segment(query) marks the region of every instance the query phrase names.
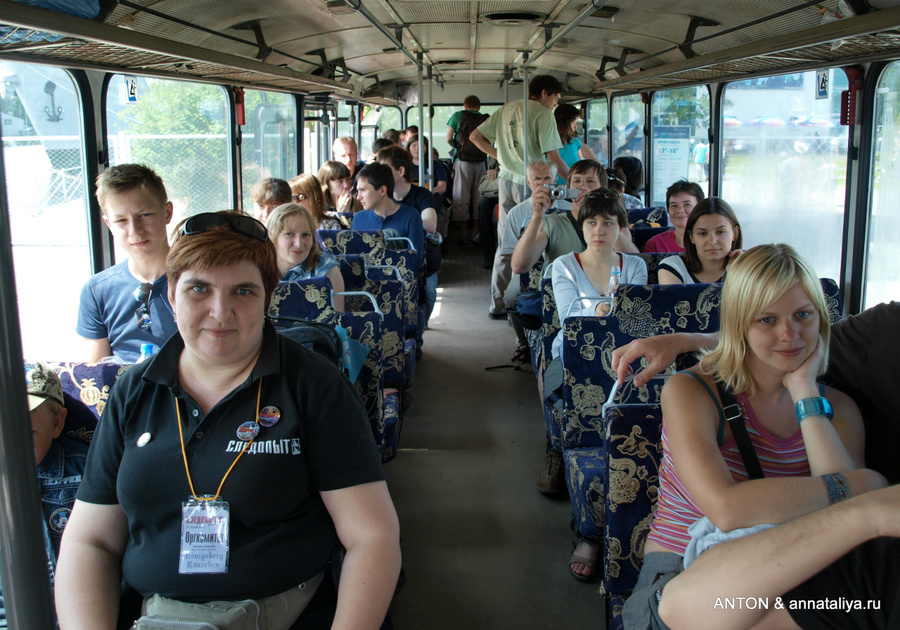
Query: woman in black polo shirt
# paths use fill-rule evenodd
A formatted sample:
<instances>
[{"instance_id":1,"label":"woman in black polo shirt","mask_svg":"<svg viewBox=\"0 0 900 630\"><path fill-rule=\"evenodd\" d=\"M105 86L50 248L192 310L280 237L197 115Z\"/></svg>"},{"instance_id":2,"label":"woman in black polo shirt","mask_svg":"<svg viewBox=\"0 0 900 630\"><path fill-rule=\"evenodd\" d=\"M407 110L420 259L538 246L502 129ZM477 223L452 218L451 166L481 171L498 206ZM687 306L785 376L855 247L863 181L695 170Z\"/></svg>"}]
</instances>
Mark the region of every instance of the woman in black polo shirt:
<instances>
[{"instance_id":1,"label":"woman in black polo shirt","mask_svg":"<svg viewBox=\"0 0 900 630\"><path fill-rule=\"evenodd\" d=\"M345 548L334 627L379 628L396 585L400 562L398 523L364 409L348 381L321 357L279 336L265 318L266 307L279 278L275 252L262 224L242 214L228 212L199 214L183 223L167 260L170 295L179 330L152 359L134 367L120 378L111 394L91 450L84 479L63 544L57 579L57 598L61 627L115 629L121 579L145 597L145 607L168 602L161 597L190 602L257 600L265 628L291 629L311 593L328 591L337 549Z\"/></svg>"}]
</instances>

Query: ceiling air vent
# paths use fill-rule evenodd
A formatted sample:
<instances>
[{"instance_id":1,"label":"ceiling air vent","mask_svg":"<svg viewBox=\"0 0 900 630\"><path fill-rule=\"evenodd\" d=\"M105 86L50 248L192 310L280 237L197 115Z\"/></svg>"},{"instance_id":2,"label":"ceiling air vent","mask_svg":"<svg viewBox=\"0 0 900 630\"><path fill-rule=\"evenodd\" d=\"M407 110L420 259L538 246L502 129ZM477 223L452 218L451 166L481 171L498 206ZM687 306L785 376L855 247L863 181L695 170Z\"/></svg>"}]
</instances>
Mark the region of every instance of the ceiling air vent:
<instances>
[{"instance_id":1,"label":"ceiling air vent","mask_svg":"<svg viewBox=\"0 0 900 630\"><path fill-rule=\"evenodd\" d=\"M528 26L543 23L543 15L534 13L529 13L517 12L515 13L496 13L486 14L483 16L484 22L504 26L509 26L513 27L520 26Z\"/></svg>"}]
</instances>

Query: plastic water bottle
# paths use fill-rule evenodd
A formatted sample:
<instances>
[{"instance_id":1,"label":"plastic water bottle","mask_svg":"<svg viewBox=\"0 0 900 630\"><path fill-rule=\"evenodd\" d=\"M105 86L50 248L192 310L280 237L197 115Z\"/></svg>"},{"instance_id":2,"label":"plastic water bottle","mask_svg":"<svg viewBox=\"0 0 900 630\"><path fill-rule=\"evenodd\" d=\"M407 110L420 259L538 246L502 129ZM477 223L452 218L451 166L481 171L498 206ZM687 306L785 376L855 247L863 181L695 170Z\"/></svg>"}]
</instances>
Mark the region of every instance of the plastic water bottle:
<instances>
[{"instance_id":1,"label":"plastic water bottle","mask_svg":"<svg viewBox=\"0 0 900 630\"><path fill-rule=\"evenodd\" d=\"M613 265L611 268L609 281L605 295L611 298L615 295L616 290L620 282L621 270L618 265Z\"/></svg>"},{"instance_id":2,"label":"plastic water bottle","mask_svg":"<svg viewBox=\"0 0 900 630\"><path fill-rule=\"evenodd\" d=\"M151 358L153 354L157 351L157 347L151 343L142 343L141 348L140 357L138 358L137 363L141 363Z\"/></svg>"}]
</instances>

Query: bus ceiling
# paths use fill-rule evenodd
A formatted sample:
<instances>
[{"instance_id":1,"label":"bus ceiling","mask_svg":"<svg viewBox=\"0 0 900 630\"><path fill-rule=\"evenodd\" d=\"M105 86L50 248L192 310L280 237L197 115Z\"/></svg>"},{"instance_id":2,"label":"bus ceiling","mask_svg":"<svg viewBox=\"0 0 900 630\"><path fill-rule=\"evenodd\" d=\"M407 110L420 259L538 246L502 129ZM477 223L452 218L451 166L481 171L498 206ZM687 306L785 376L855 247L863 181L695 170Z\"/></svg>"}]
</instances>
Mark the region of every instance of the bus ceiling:
<instances>
[{"instance_id":1,"label":"bus ceiling","mask_svg":"<svg viewBox=\"0 0 900 630\"><path fill-rule=\"evenodd\" d=\"M94 0L95 10L77 15L62 13L70 3L59 0L43 0L44 9L9 0L0 0L0 59L186 79L301 93L326 93L382 104L412 103L419 95L403 86L415 85L421 69L440 91L453 86L452 94L490 84L508 85L526 74L550 73L565 81L568 95L587 98L612 90L647 91L888 59L900 55L900 0L773 0L751 3L706 3L698 16L696 3L679 0L530 0L503 2L503 14L489 11L493 3L446 0L296 0L293 13L285 14L282 7L244 0L211 5L203 0L182 0L175 2Z\"/></svg>"}]
</instances>

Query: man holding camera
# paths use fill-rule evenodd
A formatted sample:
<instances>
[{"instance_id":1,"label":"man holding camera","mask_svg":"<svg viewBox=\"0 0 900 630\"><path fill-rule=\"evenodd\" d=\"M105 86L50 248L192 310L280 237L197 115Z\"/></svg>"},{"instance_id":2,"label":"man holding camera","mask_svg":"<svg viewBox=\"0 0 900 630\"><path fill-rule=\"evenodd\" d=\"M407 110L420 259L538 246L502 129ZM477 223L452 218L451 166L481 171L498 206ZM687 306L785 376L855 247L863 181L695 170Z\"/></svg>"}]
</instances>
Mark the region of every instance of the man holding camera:
<instances>
[{"instance_id":1,"label":"man holding camera","mask_svg":"<svg viewBox=\"0 0 900 630\"><path fill-rule=\"evenodd\" d=\"M525 273L543 256L545 262L544 271L545 275L549 275L550 263L559 256L584 249L582 238L575 226L573 219L577 219L580 206L588 192L607 187L607 175L600 163L594 160L580 160L573 165L569 174L569 188L580 191L572 203L571 218L568 213L546 215L546 211L552 207L553 200L550 189L541 187L533 191L531 219L513 251L511 265L514 273ZM638 249L633 245L629 229L622 229L615 251L630 253L637 253Z\"/></svg>"}]
</instances>

